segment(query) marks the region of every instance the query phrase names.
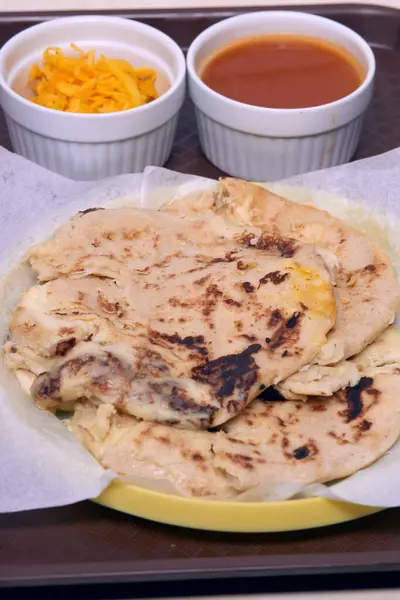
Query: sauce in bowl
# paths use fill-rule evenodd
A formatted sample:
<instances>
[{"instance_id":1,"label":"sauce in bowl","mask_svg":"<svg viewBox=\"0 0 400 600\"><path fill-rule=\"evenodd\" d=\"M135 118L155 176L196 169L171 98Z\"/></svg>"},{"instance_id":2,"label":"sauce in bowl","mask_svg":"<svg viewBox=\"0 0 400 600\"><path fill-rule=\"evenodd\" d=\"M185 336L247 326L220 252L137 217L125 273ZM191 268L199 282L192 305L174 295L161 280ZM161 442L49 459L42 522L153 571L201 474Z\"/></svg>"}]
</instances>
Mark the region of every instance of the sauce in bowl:
<instances>
[{"instance_id":1,"label":"sauce in bowl","mask_svg":"<svg viewBox=\"0 0 400 600\"><path fill-rule=\"evenodd\" d=\"M341 99L356 90L361 84L365 77L364 69L351 53L336 44L308 36L275 34L242 39L220 49L207 60L199 73L203 82L213 90L233 100L252 105L269 108L284 109L304 108L322 105Z\"/></svg>"}]
</instances>

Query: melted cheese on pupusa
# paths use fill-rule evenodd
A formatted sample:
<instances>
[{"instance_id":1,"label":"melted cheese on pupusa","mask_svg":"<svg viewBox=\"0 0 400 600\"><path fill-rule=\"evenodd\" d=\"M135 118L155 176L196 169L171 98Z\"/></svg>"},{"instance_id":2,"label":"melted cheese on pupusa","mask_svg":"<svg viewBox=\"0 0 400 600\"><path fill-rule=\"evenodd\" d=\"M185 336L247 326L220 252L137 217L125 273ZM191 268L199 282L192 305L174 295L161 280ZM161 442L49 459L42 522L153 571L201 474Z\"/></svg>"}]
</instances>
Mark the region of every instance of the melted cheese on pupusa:
<instances>
[{"instance_id":1,"label":"melted cheese on pupusa","mask_svg":"<svg viewBox=\"0 0 400 600\"><path fill-rule=\"evenodd\" d=\"M297 292L296 297L297 301L306 306L313 313L323 315L335 315L336 311L336 304L334 299L330 294L331 286L330 282L322 279L319 274L318 270L309 268L294 263L286 265L292 276L292 288Z\"/></svg>"}]
</instances>

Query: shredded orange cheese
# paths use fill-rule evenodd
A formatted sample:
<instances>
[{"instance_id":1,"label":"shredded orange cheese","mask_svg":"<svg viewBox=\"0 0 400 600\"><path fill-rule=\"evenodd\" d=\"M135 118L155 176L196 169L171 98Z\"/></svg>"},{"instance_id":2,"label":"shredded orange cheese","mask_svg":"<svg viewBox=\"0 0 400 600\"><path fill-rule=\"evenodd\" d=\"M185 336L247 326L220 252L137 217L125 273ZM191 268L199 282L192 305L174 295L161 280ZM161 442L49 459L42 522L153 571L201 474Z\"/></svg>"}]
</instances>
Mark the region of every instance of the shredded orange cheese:
<instances>
[{"instance_id":1,"label":"shredded orange cheese","mask_svg":"<svg viewBox=\"0 0 400 600\"><path fill-rule=\"evenodd\" d=\"M141 106L155 99L158 95L155 89L156 71L150 68L134 68L127 60L107 58L102 54L96 62L94 50L85 52L72 43L71 47L79 56L65 56L61 48L53 47L47 48L43 54L43 65L33 65L30 73L29 82L35 93L31 101L45 107L66 112L85 113L106 113L126 110Z\"/></svg>"}]
</instances>

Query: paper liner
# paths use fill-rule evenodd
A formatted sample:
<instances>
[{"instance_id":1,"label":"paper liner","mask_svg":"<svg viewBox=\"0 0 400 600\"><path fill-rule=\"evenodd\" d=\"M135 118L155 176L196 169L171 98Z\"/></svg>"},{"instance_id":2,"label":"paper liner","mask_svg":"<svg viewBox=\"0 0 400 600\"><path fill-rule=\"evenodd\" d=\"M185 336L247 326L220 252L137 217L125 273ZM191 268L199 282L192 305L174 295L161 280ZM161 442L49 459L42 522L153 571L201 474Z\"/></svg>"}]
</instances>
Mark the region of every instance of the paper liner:
<instances>
[{"instance_id":1,"label":"paper liner","mask_svg":"<svg viewBox=\"0 0 400 600\"><path fill-rule=\"evenodd\" d=\"M72 182L4 150L0 150L0 197L2 202L0 248L0 298L1 305L0 324L1 342L6 340L8 316L15 306L22 291L35 282L30 268L21 261L30 246L49 237L57 226L81 210L99 206L136 206L155 209L180 197L212 187L214 181L151 167L142 175L125 175L92 183ZM116 475L103 469L66 429L60 420L48 413L39 410L0 360L0 513L64 505L97 496ZM292 199L324 208L374 238L389 251L400 275L400 202L397 197L400 186L400 149L384 155L344 166L293 178L284 184L271 184L269 188ZM288 482L278 485L263 485L248 491L232 500L236 502L275 501L304 496L323 496L371 506L388 507L400 506L400 441L393 449L371 466L342 481L329 486L316 484L302 488L300 484ZM178 493L170 482L129 477L129 481L156 491L173 494Z\"/></svg>"}]
</instances>

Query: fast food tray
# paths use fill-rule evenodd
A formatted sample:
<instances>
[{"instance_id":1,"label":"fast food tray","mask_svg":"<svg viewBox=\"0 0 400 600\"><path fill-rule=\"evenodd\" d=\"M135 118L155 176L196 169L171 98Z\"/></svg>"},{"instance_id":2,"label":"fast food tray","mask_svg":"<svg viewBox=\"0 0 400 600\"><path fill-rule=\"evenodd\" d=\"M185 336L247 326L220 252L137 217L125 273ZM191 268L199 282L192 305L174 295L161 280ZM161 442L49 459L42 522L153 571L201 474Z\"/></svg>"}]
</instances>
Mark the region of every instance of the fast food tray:
<instances>
[{"instance_id":1,"label":"fast food tray","mask_svg":"<svg viewBox=\"0 0 400 600\"><path fill-rule=\"evenodd\" d=\"M343 573L364 573L373 571L400 572L400 509L389 510L344 524L301 532L265 534L241 534L206 532L168 526L125 515L85 501L72 506L0 516L0 585L11 586L128 582L181 581L193 579L233 578ZM316 6L298 7L294 10L305 10L335 19L359 32L374 47L378 68L374 100L368 114L356 158L365 158L400 146L400 11L379 7L356 5ZM250 9L117 12L113 13L141 20L171 35L185 50L197 34L214 22ZM211 177L218 177L221 173L204 158L199 147L193 110L188 100L182 110L173 152L166 166L171 169ZM38 14L0 14L0 44L31 24L66 14L54 12ZM0 114L0 144L11 149L3 117Z\"/></svg>"}]
</instances>

